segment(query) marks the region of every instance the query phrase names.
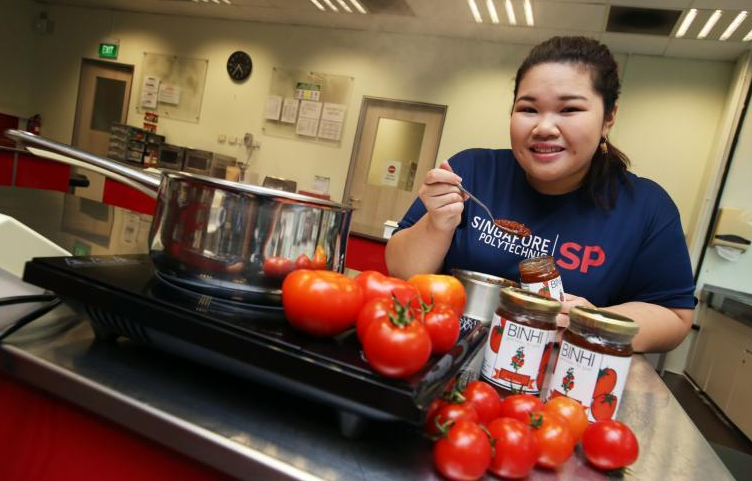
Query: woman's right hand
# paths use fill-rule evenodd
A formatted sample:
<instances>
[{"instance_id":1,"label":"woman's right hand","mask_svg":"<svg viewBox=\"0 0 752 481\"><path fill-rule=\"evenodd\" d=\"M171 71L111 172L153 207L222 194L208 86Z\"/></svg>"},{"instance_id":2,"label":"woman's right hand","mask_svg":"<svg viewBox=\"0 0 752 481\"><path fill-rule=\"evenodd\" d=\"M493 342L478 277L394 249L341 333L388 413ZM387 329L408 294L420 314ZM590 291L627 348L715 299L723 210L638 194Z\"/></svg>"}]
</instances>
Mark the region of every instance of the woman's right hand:
<instances>
[{"instance_id":1,"label":"woman's right hand","mask_svg":"<svg viewBox=\"0 0 752 481\"><path fill-rule=\"evenodd\" d=\"M462 194L457 186L461 180L452 170L448 162L444 160L439 167L428 171L419 190L419 197L426 208L429 221L432 227L440 231L453 231L460 223L466 197Z\"/></svg>"}]
</instances>

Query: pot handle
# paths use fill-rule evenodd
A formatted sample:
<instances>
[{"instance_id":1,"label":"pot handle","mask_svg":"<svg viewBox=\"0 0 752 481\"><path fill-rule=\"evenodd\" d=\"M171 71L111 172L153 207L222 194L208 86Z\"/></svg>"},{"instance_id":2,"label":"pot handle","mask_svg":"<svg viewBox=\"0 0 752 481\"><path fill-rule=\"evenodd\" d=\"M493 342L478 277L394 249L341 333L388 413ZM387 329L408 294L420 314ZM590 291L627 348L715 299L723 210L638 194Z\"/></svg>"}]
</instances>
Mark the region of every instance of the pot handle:
<instances>
[{"instance_id":1,"label":"pot handle","mask_svg":"<svg viewBox=\"0 0 752 481\"><path fill-rule=\"evenodd\" d=\"M157 198L157 191L161 182L161 176L152 175L94 154L77 149L65 144L61 143L27 132L14 129L9 129L4 132L6 137L22 143L32 154L52 160L91 170L130 186L154 198Z\"/></svg>"}]
</instances>

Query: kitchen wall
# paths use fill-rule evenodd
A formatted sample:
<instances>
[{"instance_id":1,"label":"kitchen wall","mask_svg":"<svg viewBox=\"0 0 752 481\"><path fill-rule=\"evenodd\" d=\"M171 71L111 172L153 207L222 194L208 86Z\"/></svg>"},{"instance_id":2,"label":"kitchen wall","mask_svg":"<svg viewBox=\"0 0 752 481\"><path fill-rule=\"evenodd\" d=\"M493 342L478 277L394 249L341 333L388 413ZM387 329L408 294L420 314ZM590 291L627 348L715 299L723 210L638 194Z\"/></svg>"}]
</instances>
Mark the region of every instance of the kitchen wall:
<instances>
[{"instance_id":1,"label":"kitchen wall","mask_svg":"<svg viewBox=\"0 0 752 481\"><path fill-rule=\"evenodd\" d=\"M729 173L720 200L719 207L733 207L752 211L752 189L750 189L750 180L752 180L752 109L748 108L742 123L737 145L730 161ZM718 255L714 248L707 248L698 281L698 288L705 284L709 284L752 294L752 250L743 253L735 263L722 258Z\"/></svg>"},{"instance_id":2,"label":"kitchen wall","mask_svg":"<svg viewBox=\"0 0 752 481\"><path fill-rule=\"evenodd\" d=\"M120 39L119 62L135 65L135 80L128 121L139 126L143 118L135 110L144 51L210 59L200 120L197 124L160 118L159 131L173 143L203 148L244 158L246 149L216 142L218 134L239 135L251 131L262 144L251 156L250 169L262 176L271 175L297 180L299 188L308 188L317 174L331 177L331 196L337 200L342 198L362 97L373 96L448 105L448 112L439 152L439 161L466 147L509 147L508 124L514 73L529 47L460 39L300 27L119 12L71 7L36 5L33 12L22 2L0 1L7 12L13 3L13 15L0 15L0 31L10 25L33 44L34 59L0 51L0 62L24 73L32 82L12 81L2 94L43 113L43 134L68 143L71 139L81 57L95 58L98 41L111 37ZM618 54L624 75L623 101L611 139L629 155L638 174L654 178L668 190L679 206L686 232L692 232L696 199L734 67L732 62L666 58ZM262 114L274 67L298 68L355 77L340 148L264 135ZM224 70L227 55L240 48L251 53L255 70L247 83L233 84ZM29 32L33 14L43 9L55 23L55 33L44 37Z\"/></svg>"},{"instance_id":3,"label":"kitchen wall","mask_svg":"<svg viewBox=\"0 0 752 481\"><path fill-rule=\"evenodd\" d=\"M0 66L0 112L25 119L34 114L32 103L32 96L31 78L34 62L34 35L32 25L36 10L31 2L0 0Z\"/></svg>"}]
</instances>

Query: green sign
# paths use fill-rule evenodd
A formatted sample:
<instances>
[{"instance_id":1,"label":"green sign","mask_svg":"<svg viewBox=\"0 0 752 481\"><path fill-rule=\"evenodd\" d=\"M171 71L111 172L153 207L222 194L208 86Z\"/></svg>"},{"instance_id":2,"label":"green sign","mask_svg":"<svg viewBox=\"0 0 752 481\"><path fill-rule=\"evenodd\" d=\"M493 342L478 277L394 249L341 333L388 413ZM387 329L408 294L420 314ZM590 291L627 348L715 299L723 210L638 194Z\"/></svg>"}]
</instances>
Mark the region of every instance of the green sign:
<instances>
[{"instance_id":1,"label":"green sign","mask_svg":"<svg viewBox=\"0 0 752 481\"><path fill-rule=\"evenodd\" d=\"M115 59L117 58L119 46L118 44L108 43L99 43L99 49L98 53L99 57Z\"/></svg>"}]
</instances>

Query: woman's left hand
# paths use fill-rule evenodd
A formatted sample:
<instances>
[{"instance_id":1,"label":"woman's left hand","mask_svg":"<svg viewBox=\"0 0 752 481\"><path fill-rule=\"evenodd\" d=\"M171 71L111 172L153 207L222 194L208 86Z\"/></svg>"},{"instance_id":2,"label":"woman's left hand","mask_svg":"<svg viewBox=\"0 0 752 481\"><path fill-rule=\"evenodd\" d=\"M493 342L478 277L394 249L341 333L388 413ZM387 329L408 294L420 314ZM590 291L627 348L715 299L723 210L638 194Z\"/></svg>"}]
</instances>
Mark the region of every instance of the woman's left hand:
<instances>
[{"instance_id":1,"label":"woman's left hand","mask_svg":"<svg viewBox=\"0 0 752 481\"><path fill-rule=\"evenodd\" d=\"M557 316L557 327L562 328L566 328L569 324L569 311L573 306L595 307L592 303L590 303L587 299L570 294L564 293L564 300L562 303L562 309Z\"/></svg>"}]
</instances>

